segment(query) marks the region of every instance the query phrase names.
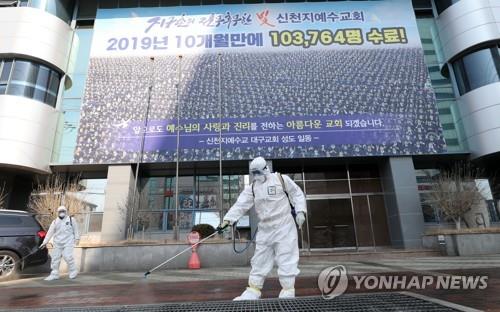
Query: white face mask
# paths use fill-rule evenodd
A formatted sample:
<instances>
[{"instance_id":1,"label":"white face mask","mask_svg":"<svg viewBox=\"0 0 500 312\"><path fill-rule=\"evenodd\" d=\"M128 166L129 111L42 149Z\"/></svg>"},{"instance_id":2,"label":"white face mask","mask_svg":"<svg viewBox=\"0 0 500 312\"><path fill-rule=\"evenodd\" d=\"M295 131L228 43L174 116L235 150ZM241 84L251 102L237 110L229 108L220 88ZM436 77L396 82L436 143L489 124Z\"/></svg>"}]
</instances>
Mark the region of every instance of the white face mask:
<instances>
[{"instance_id":1,"label":"white face mask","mask_svg":"<svg viewBox=\"0 0 500 312\"><path fill-rule=\"evenodd\" d=\"M255 181L257 181L263 183L266 181L266 176L262 174L263 175L255 175L253 176Z\"/></svg>"},{"instance_id":2,"label":"white face mask","mask_svg":"<svg viewBox=\"0 0 500 312\"><path fill-rule=\"evenodd\" d=\"M64 212L60 212L59 214L59 218L62 219L64 219L66 215L66 213Z\"/></svg>"}]
</instances>

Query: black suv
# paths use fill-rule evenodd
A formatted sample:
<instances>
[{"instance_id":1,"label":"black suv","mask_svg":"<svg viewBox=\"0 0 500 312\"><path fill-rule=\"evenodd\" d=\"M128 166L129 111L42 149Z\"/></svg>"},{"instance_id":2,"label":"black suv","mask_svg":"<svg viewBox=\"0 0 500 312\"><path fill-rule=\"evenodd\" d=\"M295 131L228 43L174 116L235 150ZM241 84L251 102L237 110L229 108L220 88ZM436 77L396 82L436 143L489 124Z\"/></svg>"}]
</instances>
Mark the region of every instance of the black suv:
<instances>
[{"instance_id":1,"label":"black suv","mask_svg":"<svg viewBox=\"0 0 500 312\"><path fill-rule=\"evenodd\" d=\"M47 262L48 258L48 252L46 248L38 250L45 237L46 233L34 216L24 211L8 210L0 210L0 281L4 281L12 278L21 270L28 266L43 264Z\"/></svg>"}]
</instances>

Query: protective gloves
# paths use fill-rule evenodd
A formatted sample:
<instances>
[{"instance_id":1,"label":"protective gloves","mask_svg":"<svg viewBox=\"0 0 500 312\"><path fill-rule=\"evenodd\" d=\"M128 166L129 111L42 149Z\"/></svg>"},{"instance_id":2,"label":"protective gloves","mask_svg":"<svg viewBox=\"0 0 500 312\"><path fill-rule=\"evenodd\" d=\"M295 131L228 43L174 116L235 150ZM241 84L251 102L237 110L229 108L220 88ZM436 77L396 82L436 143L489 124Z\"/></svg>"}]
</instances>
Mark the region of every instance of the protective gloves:
<instances>
[{"instance_id":1,"label":"protective gloves","mask_svg":"<svg viewBox=\"0 0 500 312\"><path fill-rule=\"evenodd\" d=\"M305 214L302 212L298 212L300 213L297 213L295 220L300 230L301 228L302 230L302 226L305 220Z\"/></svg>"},{"instance_id":2,"label":"protective gloves","mask_svg":"<svg viewBox=\"0 0 500 312\"><path fill-rule=\"evenodd\" d=\"M230 222L226 220L224 220L216 229L216 231L220 234L222 234L226 228L230 225Z\"/></svg>"}]
</instances>

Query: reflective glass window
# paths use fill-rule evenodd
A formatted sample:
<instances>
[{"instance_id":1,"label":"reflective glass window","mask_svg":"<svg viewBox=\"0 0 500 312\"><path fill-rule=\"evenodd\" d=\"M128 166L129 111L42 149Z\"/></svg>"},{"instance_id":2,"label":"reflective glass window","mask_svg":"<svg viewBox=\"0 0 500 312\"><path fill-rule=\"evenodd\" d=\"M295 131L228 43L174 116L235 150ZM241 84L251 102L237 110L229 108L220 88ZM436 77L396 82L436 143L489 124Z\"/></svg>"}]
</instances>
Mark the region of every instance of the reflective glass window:
<instances>
[{"instance_id":1,"label":"reflective glass window","mask_svg":"<svg viewBox=\"0 0 500 312\"><path fill-rule=\"evenodd\" d=\"M435 4L436 8L438 14L440 14L449 7L454 4L460 1L461 0L435 0Z\"/></svg>"},{"instance_id":2,"label":"reflective glass window","mask_svg":"<svg viewBox=\"0 0 500 312\"><path fill-rule=\"evenodd\" d=\"M93 29L89 28L77 28L76 33L79 43L74 45L72 48L77 50L72 52L76 54L76 58L78 61L72 71L67 73L72 79L72 84L71 88L64 90L62 102L62 107L63 111L74 110L80 110L86 80L89 61L89 57L92 38L93 33ZM60 143L54 153L54 162L68 163L73 162L77 136L77 132L75 126L79 122L75 119L75 123L64 123L64 128ZM56 152L58 148L60 152Z\"/></svg>"},{"instance_id":3,"label":"reflective glass window","mask_svg":"<svg viewBox=\"0 0 500 312\"><path fill-rule=\"evenodd\" d=\"M0 84L5 84L7 83L11 72L12 66L12 60L7 60L9 61L4 61L2 66L2 70L0 74Z\"/></svg>"},{"instance_id":4,"label":"reflective glass window","mask_svg":"<svg viewBox=\"0 0 500 312\"><path fill-rule=\"evenodd\" d=\"M496 82L500 81L500 58L498 46L495 46L470 53L453 62L453 66L458 87L461 95L480 87Z\"/></svg>"},{"instance_id":5,"label":"reflective glass window","mask_svg":"<svg viewBox=\"0 0 500 312\"><path fill-rule=\"evenodd\" d=\"M24 61L16 60L15 63L13 71L12 70L11 82L20 82L27 81L30 69L30 62L26 61Z\"/></svg>"},{"instance_id":6,"label":"reflective glass window","mask_svg":"<svg viewBox=\"0 0 500 312\"><path fill-rule=\"evenodd\" d=\"M30 65L28 69L26 82L30 84L35 84L37 79L37 75L39 70L39 66L36 64L30 63Z\"/></svg>"},{"instance_id":7,"label":"reflective glass window","mask_svg":"<svg viewBox=\"0 0 500 312\"><path fill-rule=\"evenodd\" d=\"M47 5L45 9L47 12L58 17L67 23L71 21L73 13L74 5L75 1L71 0L54 0L50 1L47 1Z\"/></svg>"},{"instance_id":8,"label":"reflective glass window","mask_svg":"<svg viewBox=\"0 0 500 312\"><path fill-rule=\"evenodd\" d=\"M57 96L50 93L46 93L45 103L46 103L54 107L55 107L57 100Z\"/></svg>"},{"instance_id":9,"label":"reflective glass window","mask_svg":"<svg viewBox=\"0 0 500 312\"><path fill-rule=\"evenodd\" d=\"M99 1L99 8L104 8L108 9L113 8L118 8L119 6L118 0L101 0L103 1Z\"/></svg>"},{"instance_id":10,"label":"reflective glass window","mask_svg":"<svg viewBox=\"0 0 500 312\"><path fill-rule=\"evenodd\" d=\"M79 181L80 190L76 194L77 197L85 203L86 209L77 215L77 219L81 220L81 226L82 224L81 233L100 232L102 227L102 222L104 209L104 205L106 193L107 179L83 179Z\"/></svg>"},{"instance_id":11,"label":"reflective glass window","mask_svg":"<svg viewBox=\"0 0 500 312\"><path fill-rule=\"evenodd\" d=\"M31 0L29 6L31 7L40 9L49 13L61 19L66 23L71 23L75 2L74 0Z\"/></svg>"},{"instance_id":12,"label":"reflective glass window","mask_svg":"<svg viewBox=\"0 0 500 312\"><path fill-rule=\"evenodd\" d=\"M41 65L39 68L37 75L36 81L36 85L39 86L44 89L47 89L50 73L50 69L46 67Z\"/></svg>"},{"instance_id":13,"label":"reflective glass window","mask_svg":"<svg viewBox=\"0 0 500 312\"><path fill-rule=\"evenodd\" d=\"M7 87L7 91L5 92L9 95L24 96L24 85L11 83Z\"/></svg>"},{"instance_id":14,"label":"reflective glass window","mask_svg":"<svg viewBox=\"0 0 500 312\"><path fill-rule=\"evenodd\" d=\"M77 20L79 20L94 19L96 15L97 5L97 0L84 0L86 1L81 1L79 2L79 6L77 12Z\"/></svg>"},{"instance_id":15,"label":"reflective glass window","mask_svg":"<svg viewBox=\"0 0 500 312\"><path fill-rule=\"evenodd\" d=\"M119 5L120 8L132 8L139 7L139 0L120 0Z\"/></svg>"},{"instance_id":16,"label":"reflective glass window","mask_svg":"<svg viewBox=\"0 0 500 312\"><path fill-rule=\"evenodd\" d=\"M48 67L29 60L13 59L0 60L1 67L0 68L0 94L6 94L26 97L49 104L54 107L56 105L57 97L61 75Z\"/></svg>"},{"instance_id":17,"label":"reflective glass window","mask_svg":"<svg viewBox=\"0 0 500 312\"><path fill-rule=\"evenodd\" d=\"M46 4L46 0L31 0L31 7L40 9L45 10Z\"/></svg>"},{"instance_id":18,"label":"reflective glass window","mask_svg":"<svg viewBox=\"0 0 500 312\"><path fill-rule=\"evenodd\" d=\"M141 0L140 2L140 6L143 7L158 7L159 5L159 0Z\"/></svg>"},{"instance_id":19,"label":"reflective glass window","mask_svg":"<svg viewBox=\"0 0 500 312\"><path fill-rule=\"evenodd\" d=\"M38 101L45 102L46 94L46 92L40 89L36 88L35 87L33 94L33 99L37 100Z\"/></svg>"},{"instance_id":20,"label":"reflective glass window","mask_svg":"<svg viewBox=\"0 0 500 312\"><path fill-rule=\"evenodd\" d=\"M40 101L45 102L45 100L50 74L50 69L44 66L40 65L38 69L38 71L36 79L36 84L33 96L33 99Z\"/></svg>"},{"instance_id":21,"label":"reflective glass window","mask_svg":"<svg viewBox=\"0 0 500 312\"><path fill-rule=\"evenodd\" d=\"M54 94L57 94L58 89L60 81L60 75L56 72L52 72L50 78L48 91Z\"/></svg>"},{"instance_id":22,"label":"reflective glass window","mask_svg":"<svg viewBox=\"0 0 500 312\"><path fill-rule=\"evenodd\" d=\"M379 170L377 165L364 165L366 164L360 165L354 164L349 166L349 170L350 178L352 179L373 178L378 178L379 176Z\"/></svg>"}]
</instances>

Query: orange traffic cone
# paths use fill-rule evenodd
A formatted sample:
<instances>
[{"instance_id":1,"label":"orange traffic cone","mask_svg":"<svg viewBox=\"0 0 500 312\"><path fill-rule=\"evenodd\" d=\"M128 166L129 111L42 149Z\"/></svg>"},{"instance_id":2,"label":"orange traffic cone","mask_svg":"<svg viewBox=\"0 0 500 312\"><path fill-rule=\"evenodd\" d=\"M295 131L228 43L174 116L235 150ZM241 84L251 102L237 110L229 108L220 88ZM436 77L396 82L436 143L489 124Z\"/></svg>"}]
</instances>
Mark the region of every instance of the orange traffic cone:
<instances>
[{"instance_id":1,"label":"orange traffic cone","mask_svg":"<svg viewBox=\"0 0 500 312\"><path fill-rule=\"evenodd\" d=\"M188 268L191 269L200 269L201 267L201 265L200 260L195 248L193 248L192 253L188 262Z\"/></svg>"}]
</instances>

